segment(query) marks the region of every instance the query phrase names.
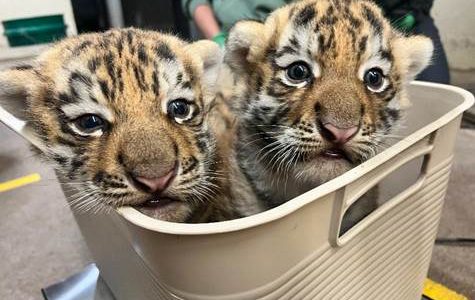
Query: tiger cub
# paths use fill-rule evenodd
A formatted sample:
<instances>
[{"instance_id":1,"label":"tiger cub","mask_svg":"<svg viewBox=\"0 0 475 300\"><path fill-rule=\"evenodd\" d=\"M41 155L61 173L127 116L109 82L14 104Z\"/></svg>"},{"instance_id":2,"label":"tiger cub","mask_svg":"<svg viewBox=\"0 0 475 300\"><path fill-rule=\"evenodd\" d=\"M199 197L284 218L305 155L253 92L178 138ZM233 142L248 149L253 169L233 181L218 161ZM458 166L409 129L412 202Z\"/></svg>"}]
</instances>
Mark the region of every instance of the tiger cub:
<instances>
[{"instance_id":1,"label":"tiger cub","mask_svg":"<svg viewBox=\"0 0 475 300\"><path fill-rule=\"evenodd\" d=\"M173 36L135 29L125 29L77 36L61 41L42 54L30 65L21 66L0 73L0 103L11 113L26 122L35 144L47 161L52 163L65 184L78 192L72 204L82 210L97 210L126 205L135 206L148 215L161 220L180 222L205 222L231 219L240 216L231 199L226 157L219 145L208 112L211 108L214 95L213 86L221 59L219 47L212 42L204 41L188 44Z\"/></svg>"},{"instance_id":2,"label":"tiger cub","mask_svg":"<svg viewBox=\"0 0 475 300\"><path fill-rule=\"evenodd\" d=\"M237 122L236 154L240 169L247 179L258 199L269 208L280 204L347 171L378 153L395 126L401 123L402 110L407 104L407 84L428 65L433 51L431 39L421 36L406 36L393 29L378 7L370 1L332 0L302 0L275 10L263 23L252 21L240 21L231 29L227 43L224 60L234 76L234 90L227 101L235 106Z\"/></svg>"}]
</instances>

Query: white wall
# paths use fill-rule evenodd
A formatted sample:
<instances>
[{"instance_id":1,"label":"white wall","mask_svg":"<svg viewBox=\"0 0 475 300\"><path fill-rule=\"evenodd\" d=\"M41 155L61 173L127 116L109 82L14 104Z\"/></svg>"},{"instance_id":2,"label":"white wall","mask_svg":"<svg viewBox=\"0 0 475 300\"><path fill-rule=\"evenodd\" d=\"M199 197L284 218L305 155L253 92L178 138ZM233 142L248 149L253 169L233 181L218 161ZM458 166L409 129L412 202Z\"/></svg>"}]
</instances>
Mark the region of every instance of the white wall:
<instances>
[{"instance_id":1,"label":"white wall","mask_svg":"<svg viewBox=\"0 0 475 300\"><path fill-rule=\"evenodd\" d=\"M450 68L465 70L470 69L475 69L475 0L434 0L434 6L432 10L432 14L439 29L444 46L448 57Z\"/></svg>"}]
</instances>

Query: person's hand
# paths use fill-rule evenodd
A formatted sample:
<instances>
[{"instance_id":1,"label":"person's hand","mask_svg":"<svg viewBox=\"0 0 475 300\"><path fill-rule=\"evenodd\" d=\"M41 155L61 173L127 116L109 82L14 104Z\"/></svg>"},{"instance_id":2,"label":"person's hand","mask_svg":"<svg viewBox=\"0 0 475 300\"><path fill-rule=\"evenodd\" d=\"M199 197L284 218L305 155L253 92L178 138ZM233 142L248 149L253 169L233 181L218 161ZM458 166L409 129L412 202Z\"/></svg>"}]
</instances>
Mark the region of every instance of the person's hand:
<instances>
[{"instance_id":1,"label":"person's hand","mask_svg":"<svg viewBox=\"0 0 475 300\"><path fill-rule=\"evenodd\" d=\"M219 32L219 33L213 36L212 39L215 42L222 48L224 48L227 36L228 35L224 32Z\"/></svg>"},{"instance_id":2,"label":"person's hand","mask_svg":"<svg viewBox=\"0 0 475 300\"><path fill-rule=\"evenodd\" d=\"M412 13L408 13L403 16L397 19L394 23L395 27L404 32L411 32L414 28L416 24L416 20L413 14Z\"/></svg>"},{"instance_id":3,"label":"person's hand","mask_svg":"<svg viewBox=\"0 0 475 300\"><path fill-rule=\"evenodd\" d=\"M198 5L195 10L193 14L193 18L197 26L205 38L212 39L216 36L220 34L220 28L212 10L210 6L206 4Z\"/></svg>"}]
</instances>

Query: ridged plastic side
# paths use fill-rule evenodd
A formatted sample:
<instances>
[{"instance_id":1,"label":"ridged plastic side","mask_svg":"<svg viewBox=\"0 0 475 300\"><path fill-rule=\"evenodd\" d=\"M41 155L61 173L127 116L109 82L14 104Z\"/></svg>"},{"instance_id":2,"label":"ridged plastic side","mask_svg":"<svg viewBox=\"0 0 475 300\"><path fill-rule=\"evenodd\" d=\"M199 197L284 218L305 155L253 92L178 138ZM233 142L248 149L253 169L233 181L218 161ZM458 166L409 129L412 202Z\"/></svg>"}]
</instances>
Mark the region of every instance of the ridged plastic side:
<instances>
[{"instance_id":1,"label":"ridged plastic side","mask_svg":"<svg viewBox=\"0 0 475 300\"><path fill-rule=\"evenodd\" d=\"M329 244L319 249L302 263L287 272L277 281L279 285L271 283L262 289L269 291L265 294L249 293L238 295L222 295L227 299L308 299L369 300L374 299L419 300L424 279L430 262L432 247L436 234L450 171L452 157L435 168L427 176L423 186L420 190L372 224L347 244L342 247L333 248ZM167 290L161 283L155 282L160 299L184 299ZM205 299L206 295L196 295L196 298ZM192 299L189 294L186 299Z\"/></svg>"}]
</instances>

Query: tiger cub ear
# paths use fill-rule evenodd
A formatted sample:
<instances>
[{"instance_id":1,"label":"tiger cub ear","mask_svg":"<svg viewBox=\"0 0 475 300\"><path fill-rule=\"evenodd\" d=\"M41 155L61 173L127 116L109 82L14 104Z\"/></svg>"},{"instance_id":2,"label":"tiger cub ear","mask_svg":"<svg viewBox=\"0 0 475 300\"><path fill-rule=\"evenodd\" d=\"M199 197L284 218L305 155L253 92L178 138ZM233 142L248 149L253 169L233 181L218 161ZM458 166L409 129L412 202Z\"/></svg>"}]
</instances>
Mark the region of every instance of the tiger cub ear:
<instances>
[{"instance_id":1,"label":"tiger cub ear","mask_svg":"<svg viewBox=\"0 0 475 300\"><path fill-rule=\"evenodd\" d=\"M234 71L244 71L250 67L250 53L253 47L259 47L263 42L264 24L256 21L246 21L238 21L231 29L226 44L226 48L224 60Z\"/></svg>"},{"instance_id":2,"label":"tiger cub ear","mask_svg":"<svg viewBox=\"0 0 475 300\"><path fill-rule=\"evenodd\" d=\"M201 40L190 44L186 46L186 50L193 56L197 56L202 60L203 75L202 80L205 86L214 86L217 79L217 75L221 64L223 55L222 51L218 45L214 42L207 40Z\"/></svg>"},{"instance_id":3,"label":"tiger cub ear","mask_svg":"<svg viewBox=\"0 0 475 300\"><path fill-rule=\"evenodd\" d=\"M392 46L394 55L398 57L402 71L405 76L407 81L411 81L430 64L434 50L433 42L430 38L420 35L415 36L405 37L398 37L393 41Z\"/></svg>"},{"instance_id":4,"label":"tiger cub ear","mask_svg":"<svg viewBox=\"0 0 475 300\"><path fill-rule=\"evenodd\" d=\"M12 69L0 71L0 106L17 118L21 120L26 120L27 116L27 98L31 93L34 87L40 83L38 76L30 66L23 66Z\"/></svg>"}]
</instances>

